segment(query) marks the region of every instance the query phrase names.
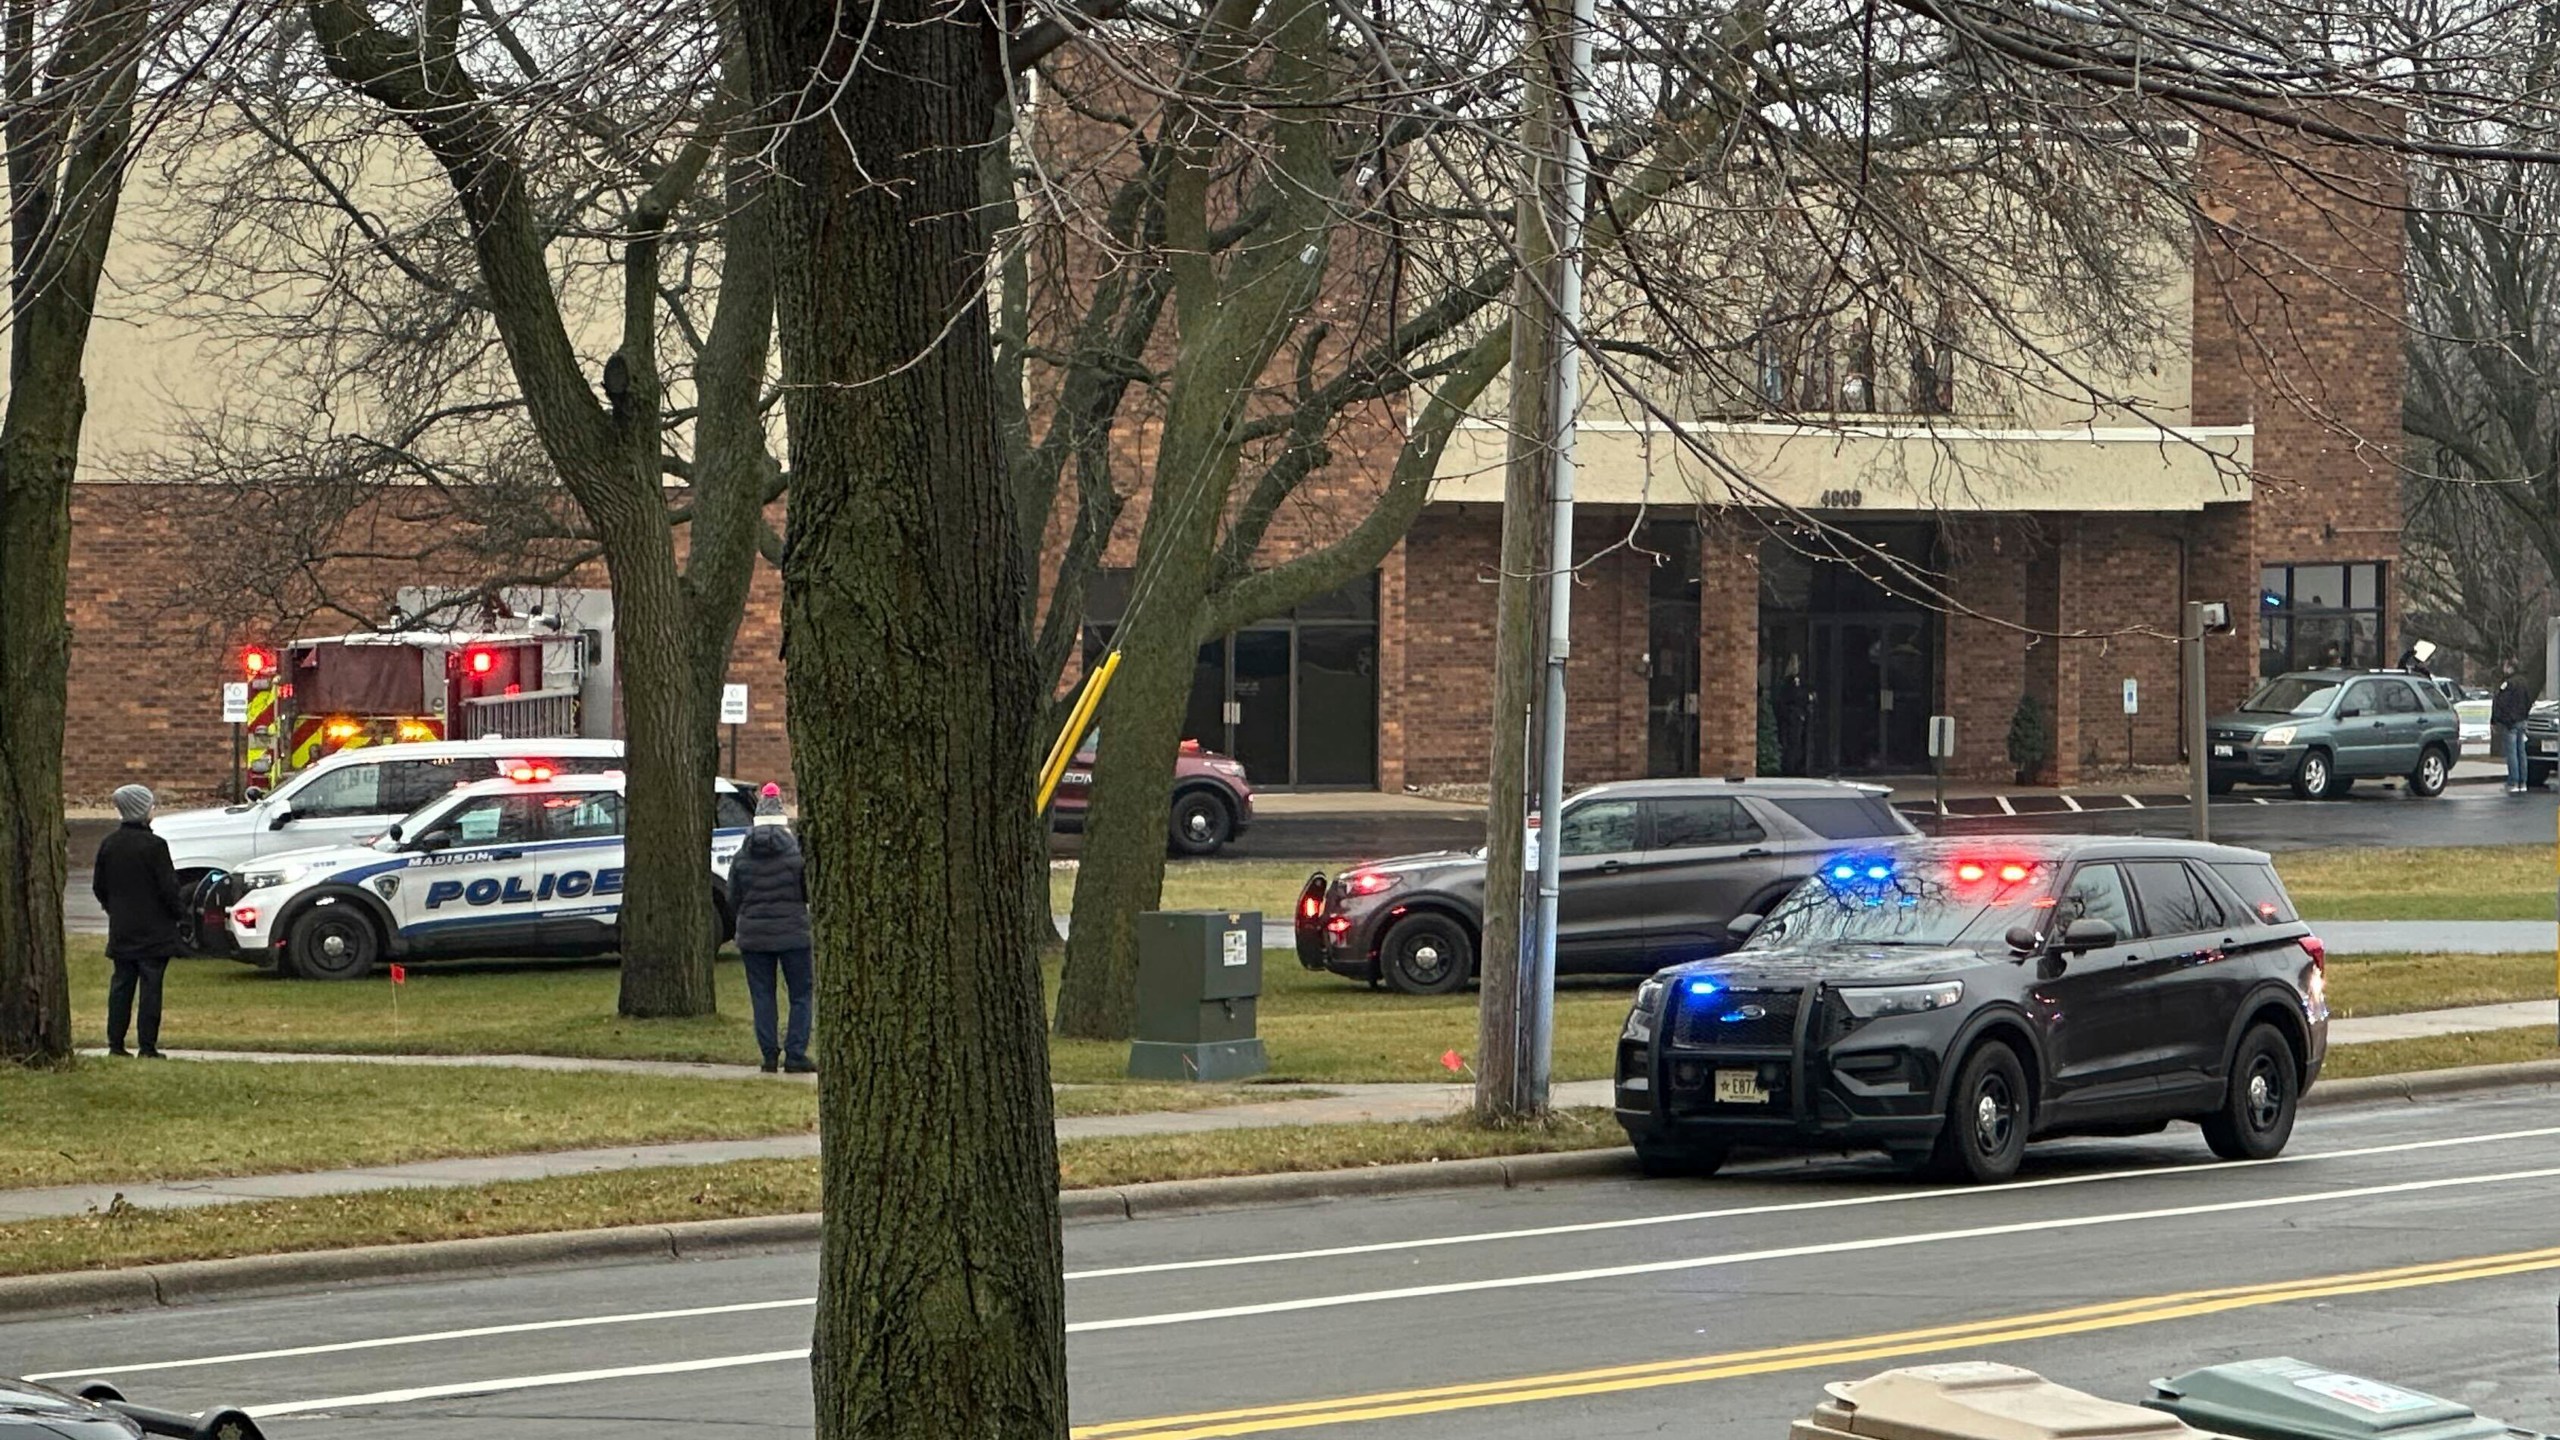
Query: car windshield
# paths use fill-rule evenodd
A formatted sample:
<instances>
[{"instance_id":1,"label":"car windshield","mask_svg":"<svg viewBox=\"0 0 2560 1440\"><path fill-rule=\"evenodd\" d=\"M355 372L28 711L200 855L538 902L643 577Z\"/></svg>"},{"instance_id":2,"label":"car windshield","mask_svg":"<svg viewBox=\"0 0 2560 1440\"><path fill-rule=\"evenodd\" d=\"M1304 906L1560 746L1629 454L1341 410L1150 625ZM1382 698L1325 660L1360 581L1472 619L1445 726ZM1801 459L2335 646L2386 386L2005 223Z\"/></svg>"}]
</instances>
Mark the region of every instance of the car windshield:
<instances>
[{"instance_id":1,"label":"car windshield","mask_svg":"<svg viewBox=\"0 0 2560 1440\"><path fill-rule=\"evenodd\" d=\"M2242 712L2301 715L2313 715L2325 712L2340 689L2341 682L2317 677L2281 676L2263 685L2240 706Z\"/></svg>"},{"instance_id":2,"label":"car windshield","mask_svg":"<svg viewBox=\"0 0 2560 1440\"><path fill-rule=\"evenodd\" d=\"M2009 929L2022 925L2041 930L2052 903L2050 896L2056 867L2049 862L2000 856L1996 853L1906 852L1891 855L1834 857L1787 895L1751 934L1743 950L1756 951L1840 945L1933 947L2002 944Z\"/></svg>"},{"instance_id":3,"label":"car windshield","mask_svg":"<svg viewBox=\"0 0 2560 1440\"><path fill-rule=\"evenodd\" d=\"M411 812L384 832L365 842L375 849L386 852L398 852L432 828L437 819L469 798L462 790L458 789L435 797Z\"/></svg>"}]
</instances>

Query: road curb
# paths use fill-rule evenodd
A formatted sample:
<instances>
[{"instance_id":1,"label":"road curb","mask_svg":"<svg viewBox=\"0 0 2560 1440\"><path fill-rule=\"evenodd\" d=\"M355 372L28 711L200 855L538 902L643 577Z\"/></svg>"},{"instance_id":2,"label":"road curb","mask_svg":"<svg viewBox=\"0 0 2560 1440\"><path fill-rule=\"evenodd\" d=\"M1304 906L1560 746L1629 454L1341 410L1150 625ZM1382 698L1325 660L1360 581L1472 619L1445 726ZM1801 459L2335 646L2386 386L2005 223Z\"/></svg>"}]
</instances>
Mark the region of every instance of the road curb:
<instances>
[{"instance_id":1,"label":"road curb","mask_svg":"<svg viewBox=\"0 0 2560 1440\"><path fill-rule=\"evenodd\" d=\"M0 1277L0 1312L13 1318L150 1309L274 1292L482 1275L532 1268L608 1262L696 1260L815 1244L821 1236L821 1216L792 1214L238 1257L95 1271ZM1632 1151L1620 1145L1578 1151L1375 1166L1355 1169L1160 1182L1069 1191L1060 1195L1061 1217L1068 1223L1106 1222L1249 1207L1468 1189L1512 1189L1567 1180L1636 1176ZM2320 1084L2304 1096L2303 1107L2317 1109L2424 1100L2471 1091L2529 1085L2560 1085L2560 1060L2540 1060L2351 1079Z\"/></svg>"}]
</instances>

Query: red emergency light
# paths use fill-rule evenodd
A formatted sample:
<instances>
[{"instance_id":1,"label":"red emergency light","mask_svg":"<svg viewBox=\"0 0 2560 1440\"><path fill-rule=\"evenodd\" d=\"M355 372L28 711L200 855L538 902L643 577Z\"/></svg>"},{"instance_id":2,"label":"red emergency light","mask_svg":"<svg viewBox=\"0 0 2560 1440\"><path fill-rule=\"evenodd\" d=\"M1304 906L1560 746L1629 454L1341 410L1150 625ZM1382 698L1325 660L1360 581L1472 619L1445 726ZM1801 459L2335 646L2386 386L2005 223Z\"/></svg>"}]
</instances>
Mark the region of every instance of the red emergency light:
<instances>
[{"instance_id":1,"label":"red emergency light","mask_svg":"<svg viewBox=\"0 0 2560 1440\"><path fill-rule=\"evenodd\" d=\"M486 675L491 673L494 667L495 659L493 652L486 649L473 649L467 653L466 663L469 670L476 675Z\"/></svg>"},{"instance_id":2,"label":"red emergency light","mask_svg":"<svg viewBox=\"0 0 2560 1440\"><path fill-rule=\"evenodd\" d=\"M240 665L245 676L253 681L272 674L275 668L275 659L272 652L261 647L251 646L243 649L240 655Z\"/></svg>"}]
</instances>

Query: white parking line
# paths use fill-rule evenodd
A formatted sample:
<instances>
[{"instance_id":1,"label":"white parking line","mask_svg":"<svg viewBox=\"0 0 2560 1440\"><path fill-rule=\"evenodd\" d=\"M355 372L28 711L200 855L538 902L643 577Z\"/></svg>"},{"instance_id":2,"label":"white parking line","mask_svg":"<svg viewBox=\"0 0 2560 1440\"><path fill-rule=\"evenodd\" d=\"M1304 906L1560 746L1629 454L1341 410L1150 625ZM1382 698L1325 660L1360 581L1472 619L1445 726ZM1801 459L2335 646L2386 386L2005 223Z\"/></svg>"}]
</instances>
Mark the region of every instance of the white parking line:
<instances>
[{"instance_id":1,"label":"white parking line","mask_svg":"<svg viewBox=\"0 0 2560 1440\"><path fill-rule=\"evenodd\" d=\"M2318 1193L2017 1223L1958 1230L1720 1254L1580 1270L1311 1297L1303 1299L1073 1323L1066 1327L1069 1334L1169 1326L1403 1300L1579 1283L1834 1254L1843 1254L2223 1213L2282 1208L2469 1187L2548 1180L2560 1176L2560 1166L2539 1169L2351 1188ZM489 1378L248 1407L248 1414L260 1418L391 1405L806 1360L810 1350L800 1348L580 1371Z\"/></svg>"},{"instance_id":2,"label":"white parking line","mask_svg":"<svg viewBox=\"0 0 2560 1440\"><path fill-rule=\"evenodd\" d=\"M2170 1179L2558 1137L2558 1125L2286 1155L2266 1160L2118 1170L2016 1181L1997 1187L1945 1187L1729 1207L1278 1252L1270 1252L1069 1271L1067 1281L1086 1281L1200 1270L1298 1262L1646 1228L1738 1218L1936 1202L1989 1201L2020 1192L2154 1178ZM813 1307L814 1297L543 1320L366 1338L172 1360L109 1365L31 1374L23 1378L40 1382L198 1368L416 1346L497 1337Z\"/></svg>"}]
</instances>

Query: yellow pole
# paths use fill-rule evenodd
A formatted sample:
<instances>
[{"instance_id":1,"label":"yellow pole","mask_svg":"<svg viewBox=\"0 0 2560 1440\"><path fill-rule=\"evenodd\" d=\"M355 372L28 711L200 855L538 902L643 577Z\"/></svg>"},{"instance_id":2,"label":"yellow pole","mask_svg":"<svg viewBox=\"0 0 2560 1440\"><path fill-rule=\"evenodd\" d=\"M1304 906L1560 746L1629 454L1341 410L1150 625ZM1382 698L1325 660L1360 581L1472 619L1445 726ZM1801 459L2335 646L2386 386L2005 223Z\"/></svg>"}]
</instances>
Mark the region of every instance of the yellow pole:
<instances>
[{"instance_id":1,"label":"yellow pole","mask_svg":"<svg viewBox=\"0 0 2560 1440\"><path fill-rule=\"evenodd\" d=\"M1121 659L1120 651L1115 650L1107 654L1078 697L1067 722L1044 762L1035 799L1034 820L1046 813L1059 783Z\"/></svg>"}]
</instances>

